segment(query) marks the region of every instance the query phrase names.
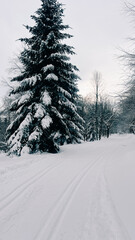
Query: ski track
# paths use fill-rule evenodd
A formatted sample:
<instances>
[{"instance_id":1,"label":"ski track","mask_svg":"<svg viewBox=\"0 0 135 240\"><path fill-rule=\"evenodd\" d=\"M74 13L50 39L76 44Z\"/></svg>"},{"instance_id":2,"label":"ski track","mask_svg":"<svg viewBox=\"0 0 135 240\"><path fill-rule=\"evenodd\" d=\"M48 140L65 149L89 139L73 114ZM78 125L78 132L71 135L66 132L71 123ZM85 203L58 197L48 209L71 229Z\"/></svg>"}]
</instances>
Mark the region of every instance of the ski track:
<instances>
[{"instance_id":1,"label":"ski track","mask_svg":"<svg viewBox=\"0 0 135 240\"><path fill-rule=\"evenodd\" d=\"M0 200L0 211L2 211L11 204L19 198L21 197L21 195L25 194L25 192L30 186L34 184L42 178L46 176L52 171L56 168L60 166L63 162L62 160L60 163L55 165L53 164L44 170L40 171L32 177L22 184L18 186L11 192L7 195L5 196L1 199Z\"/></svg>"},{"instance_id":2,"label":"ski track","mask_svg":"<svg viewBox=\"0 0 135 240\"><path fill-rule=\"evenodd\" d=\"M83 233L81 239L86 240L94 239L95 240L125 240L130 240L130 239L129 235L124 226L122 221L118 215L109 191L107 181L103 172L100 172L100 173L97 179L97 183L95 185L95 190L94 188L93 196L94 196L89 205L88 212L85 224Z\"/></svg>"},{"instance_id":3,"label":"ski track","mask_svg":"<svg viewBox=\"0 0 135 240\"><path fill-rule=\"evenodd\" d=\"M39 232L35 237L34 240L39 240L44 239L49 240L54 238L57 233L63 217L67 210L69 206L72 202L72 200L76 192L79 188L82 182L89 172L95 165L100 159L101 158L99 158L86 166L81 173L76 175L68 185L63 192L60 197L55 204L55 205L53 208L49 218L47 220L43 225ZM49 233L47 234L46 230L49 230ZM51 227L48 226L50 225Z\"/></svg>"},{"instance_id":4,"label":"ski track","mask_svg":"<svg viewBox=\"0 0 135 240\"><path fill-rule=\"evenodd\" d=\"M118 156L120 150L118 145L115 146L115 151L112 150L111 155L107 153L105 158L101 169L98 176L97 183L94 190L95 191L93 195L94 195L91 205L91 210L87 212L89 216L87 220L89 225L89 229L86 233L87 238L83 237L83 240L87 240L92 239L97 240L101 239L114 240L131 240L131 239L119 215L118 214L111 196L108 183L105 172L105 169L108 163L109 163L114 160L116 156ZM92 225L93 229L90 228L90 225Z\"/></svg>"}]
</instances>

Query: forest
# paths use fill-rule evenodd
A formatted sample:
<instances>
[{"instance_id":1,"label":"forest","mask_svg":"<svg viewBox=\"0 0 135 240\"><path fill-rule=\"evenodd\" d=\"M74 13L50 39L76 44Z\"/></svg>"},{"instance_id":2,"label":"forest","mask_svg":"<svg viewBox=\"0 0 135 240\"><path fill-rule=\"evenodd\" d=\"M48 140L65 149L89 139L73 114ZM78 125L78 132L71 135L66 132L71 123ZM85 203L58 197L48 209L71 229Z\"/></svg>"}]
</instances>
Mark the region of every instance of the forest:
<instances>
[{"instance_id":1,"label":"forest","mask_svg":"<svg viewBox=\"0 0 135 240\"><path fill-rule=\"evenodd\" d=\"M116 98L115 104L102 90L102 80L101 73L96 70L93 74L93 98L89 93L86 97L80 96L77 85L79 80L79 69L71 63L71 56L75 54L73 46L66 45L64 41L73 37L67 32L70 27L63 23L64 12L63 5L56 0L41 0L41 6L31 18L35 22L35 26L25 26L29 33L30 37L22 38L20 40L23 44L24 48L16 60L17 74L11 80L11 86L9 95L3 99L3 105L0 111L0 150L20 156L23 150L29 153L42 152L47 152L56 153L60 151L60 146L65 144L80 143L83 141L99 141L103 137L109 138L110 135L116 133L135 133L135 80L134 75L135 56L134 49L130 52L122 51L120 58L126 68L126 73L127 77L126 82L123 82L123 91ZM135 11L135 7L129 4L127 8L134 19Z\"/></svg>"}]
</instances>

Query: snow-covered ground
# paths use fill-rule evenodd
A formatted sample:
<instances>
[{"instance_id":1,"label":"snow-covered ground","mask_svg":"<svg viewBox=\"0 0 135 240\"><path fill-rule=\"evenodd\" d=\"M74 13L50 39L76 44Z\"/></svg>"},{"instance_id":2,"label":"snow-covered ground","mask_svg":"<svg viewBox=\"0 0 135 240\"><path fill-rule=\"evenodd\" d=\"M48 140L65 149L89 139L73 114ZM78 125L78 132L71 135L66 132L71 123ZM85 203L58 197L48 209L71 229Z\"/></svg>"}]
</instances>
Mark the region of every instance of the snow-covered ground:
<instances>
[{"instance_id":1,"label":"snow-covered ground","mask_svg":"<svg viewBox=\"0 0 135 240\"><path fill-rule=\"evenodd\" d=\"M0 156L0 240L135 240L135 189L134 185L135 181L135 136L131 135L114 135L109 140L104 138L101 142L83 143L79 145L70 145L61 147L61 152L58 154L47 154L25 155L19 158L10 158L1 153Z\"/></svg>"}]
</instances>

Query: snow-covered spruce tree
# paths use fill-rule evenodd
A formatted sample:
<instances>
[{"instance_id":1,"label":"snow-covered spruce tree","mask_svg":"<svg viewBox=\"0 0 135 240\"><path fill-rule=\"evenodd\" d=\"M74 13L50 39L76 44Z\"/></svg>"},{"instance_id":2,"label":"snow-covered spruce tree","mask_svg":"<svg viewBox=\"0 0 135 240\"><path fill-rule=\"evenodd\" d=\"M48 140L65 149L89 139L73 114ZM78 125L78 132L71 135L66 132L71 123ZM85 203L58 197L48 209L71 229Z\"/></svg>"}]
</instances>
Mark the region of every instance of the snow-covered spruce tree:
<instances>
[{"instance_id":1,"label":"snow-covered spruce tree","mask_svg":"<svg viewBox=\"0 0 135 240\"><path fill-rule=\"evenodd\" d=\"M63 40L72 37L72 35L62 32L70 27L68 25L64 25L62 20L63 16L63 6L56 0L41 0L41 7L36 12L34 16L31 16L35 23L34 27L26 26L31 36L28 38L19 39L24 43L24 49L20 54L19 59L23 67L22 73L11 80L17 82L16 87L11 91L11 95L15 95L16 99L11 106L11 111L15 111L17 113L17 117L10 125L7 130L7 139L10 153L14 153L20 156L22 151L27 151L31 153L38 151L45 152L52 152L54 153L59 151L59 146L66 142L69 143L79 142L82 137L82 119L77 112L76 102L78 95L77 83L78 77L75 72L79 69L70 63L70 55L74 54L73 47L67 45L63 43Z\"/></svg>"}]
</instances>

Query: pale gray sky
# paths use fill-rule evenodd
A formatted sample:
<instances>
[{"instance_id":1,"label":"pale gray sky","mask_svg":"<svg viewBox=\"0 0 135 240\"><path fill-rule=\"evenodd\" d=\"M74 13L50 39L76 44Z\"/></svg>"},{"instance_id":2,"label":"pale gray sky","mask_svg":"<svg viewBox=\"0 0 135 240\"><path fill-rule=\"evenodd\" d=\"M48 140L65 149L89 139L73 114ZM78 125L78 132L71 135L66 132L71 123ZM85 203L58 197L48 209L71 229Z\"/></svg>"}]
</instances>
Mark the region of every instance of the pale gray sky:
<instances>
[{"instance_id":1,"label":"pale gray sky","mask_svg":"<svg viewBox=\"0 0 135 240\"><path fill-rule=\"evenodd\" d=\"M130 22L131 20L125 12L124 1L120 0L80 0L76 1L70 0L61 0L60 2L65 3L65 15L64 22L68 24L73 28L69 32L75 36L70 40L69 44L74 46L76 54L72 59L72 62L77 65L80 71L79 75L82 79L79 84L80 93L84 95L91 91L90 83L92 78L93 73L96 69L101 72L106 93L113 95L121 86L117 86L122 83L122 68L117 57L120 54L119 47L127 49L129 45L127 38L129 37L133 37L133 27ZM34 13L40 6L40 0L25 0L21 1L15 0L4 0L1 5L0 12L0 79L1 83L3 78L7 79L11 75L6 70L11 67L10 62L14 57L20 48L20 43L16 40L21 37L26 37L27 32L23 26L23 24L31 24L30 15ZM5 94L5 87L0 83L0 98ZM134 3L134 1L132 0L129 2Z\"/></svg>"}]
</instances>

